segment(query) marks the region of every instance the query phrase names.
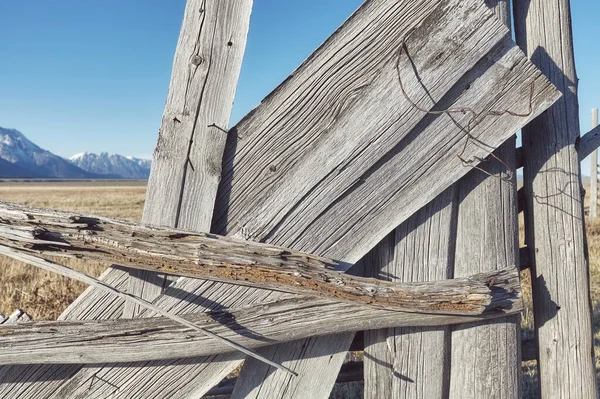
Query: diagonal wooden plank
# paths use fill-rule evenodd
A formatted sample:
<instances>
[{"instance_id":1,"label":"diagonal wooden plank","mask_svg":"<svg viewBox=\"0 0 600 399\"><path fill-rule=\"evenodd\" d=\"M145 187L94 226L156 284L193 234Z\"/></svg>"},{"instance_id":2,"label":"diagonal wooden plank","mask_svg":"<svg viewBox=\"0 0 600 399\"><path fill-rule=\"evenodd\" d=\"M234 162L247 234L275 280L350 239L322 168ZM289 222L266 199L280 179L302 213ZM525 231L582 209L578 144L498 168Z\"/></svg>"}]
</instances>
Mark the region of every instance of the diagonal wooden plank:
<instances>
[{"instance_id":1,"label":"diagonal wooden plank","mask_svg":"<svg viewBox=\"0 0 600 399\"><path fill-rule=\"evenodd\" d=\"M247 35L252 1L188 0L173 66L173 74L150 179L144 216L145 223L182 227L208 231L217 187L220 176L220 166L226 135L223 131L228 125ZM5 395L30 395L34 397L90 397L107 389L114 391L117 385L97 376L103 373L101 369L87 367L59 392L56 387L62 385L60 380L49 381L47 376L57 372L57 368L33 367L35 375L17 389L11 389L15 384L0 384L0 393L5 386L10 391ZM128 372L119 382L121 386L131 386L132 380L150 390L141 397L151 397L153 386L157 397L170 397L177 392L198 394L199 384L189 384L198 374L200 368L225 376L231 369L230 365L216 362L200 367L196 364L171 362L160 366L167 369L178 369L181 373L179 378L168 375L160 379L156 378L157 365L137 371L146 376L134 378ZM64 313L64 318L119 317L123 314L134 315L138 309L115 304L115 300L93 290L89 290ZM143 273L132 277L129 289L136 293L142 293L146 299L160 295L165 284L163 276ZM103 276L109 280L120 277L122 273L113 269ZM148 378L165 382L161 390L148 383ZM122 388L123 396L134 395L130 388ZM86 387L77 391L77 381ZM66 376L75 370L69 369Z\"/></svg>"}]
</instances>

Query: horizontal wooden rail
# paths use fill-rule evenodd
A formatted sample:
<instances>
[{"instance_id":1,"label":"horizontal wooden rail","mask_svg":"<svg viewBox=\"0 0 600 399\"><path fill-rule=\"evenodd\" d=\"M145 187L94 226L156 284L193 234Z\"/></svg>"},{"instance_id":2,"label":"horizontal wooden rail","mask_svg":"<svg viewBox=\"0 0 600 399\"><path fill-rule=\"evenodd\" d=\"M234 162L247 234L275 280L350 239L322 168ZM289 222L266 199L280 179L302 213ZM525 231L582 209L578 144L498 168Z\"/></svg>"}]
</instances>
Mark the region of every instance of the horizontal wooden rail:
<instances>
[{"instance_id":1,"label":"horizontal wooden rail","mask_svg":"<svg viewBox=\"0 0 600 399\"><path fill-rule=\"evenodd\" d=\"M586 158L596 149L600 147L600 125L582 136L579 142L578 151L578 155L580 162ZM522 147L517 149L517 168L524 167L525 155Z\"/></svg>"},{"instance_id":2,"label":"horizontal wooden rail","mask_svg":"<svg viewBox=\"0 0 600 399\"><path fill-rule=\"evenodd\" d=\"M461 279L424 283L394 283L368 278L355 277L333 270L342 265L332 260L274 246L222 237L216 235L142 226L131 222L100 217L82 215L46 209L38 209L0 202L0 244L18 251L42 258L60 255L107 262L137 269L149 270L182 276L227 282L305 295L312 295L349 303L399 311L444 314L478 315L497 308L520 308L521 297L518 276L512 266L501 274L489 273Z\"/></svg>"},{"instance_id":3,"label":"horizontal wooden rail","mask_svg":"<svg viewBox=\"0 0 600 399\"><path fill-rule=\"evenodd\" d=\"M322 298L292 295L281 300L239 309L215 311L183 316L190 322L221 337L252 349L264 346L306 338L344 332L396 327L421 326L436 326L480 321L516 313L522 311L522 301L513 294L505 294L519 289L518 272L514 270L490 273L485 276L498 280L499 308L488 310L477 316L450 314L434 314L410 313L374 308L368 306L337 302ZM0 364L47 363L95 363L126 362L196 357L229 352L235 350L229 346L163 317L96 321L76 321L36 322L0 327ZM433 286L439 283L428 283Z\"/></svg>"}]
</instances>

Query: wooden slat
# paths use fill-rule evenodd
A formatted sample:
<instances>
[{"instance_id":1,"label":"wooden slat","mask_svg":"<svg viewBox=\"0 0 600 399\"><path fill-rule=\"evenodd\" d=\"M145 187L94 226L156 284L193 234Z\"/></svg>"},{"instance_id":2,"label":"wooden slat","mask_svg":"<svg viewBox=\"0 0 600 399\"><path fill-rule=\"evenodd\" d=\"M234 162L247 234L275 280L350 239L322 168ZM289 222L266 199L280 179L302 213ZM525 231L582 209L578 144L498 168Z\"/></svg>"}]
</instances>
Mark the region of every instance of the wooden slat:
<instances>
[{"instance_id":1,"label":"wooden slat","mask_svg":"<svg viewBox=\"0 0 600 399\"><path fill-rule=\"evenodd\" d=\"M322 336L340 332L399 326L434 326L479 321L519 312L523 309L520 292L518 269L472 276L470 284L477 285L479 281L494 279L495 283L490 306L479 315L474 316L463 313L411 313L372 308L364 305L349 304L308 296L299 297L288 295L274 302L233 310L219 310L204 314L189 315L185 320L213 333L246 347L253 348L317 336ZM21 326L0 326L0 364L45 363L65 364L79 363L127 362L197 357L232 352L232 347L190 329L168 318L130 319L113 321L59 322L47 322L27 323ZM426 284L439 291L442 296L451 284L461 286L464 281L445 280Z\"/></svg>"},{"instance_id":2,"label":"wooden slat","mask_svg":"<svg viewBox=\"0 0 600 399\"><path fill-rule=\"evenodd\" d=\"M580 161L582 161L592 153L596 149L600 146L600 126L593 129L581 137L579 144L578 152Z\"/></svg>"},{"instance_id":3,"label":"wooden slat","mask_svg":"<svg viewBox=\"0 0 600 399\"><path fill-rule=\"evenodd\" d=\"M580 133L577 91L577 78L574 59L570 4L569 0L530 0L515 2L515 24L517 40L534 62L563 93L563 97L552 107L523 130L523 143L526 156L523 179L527 197L526 233L532 267L535 325L539 348L540 398L576 397L584 399L597 397L596 374L592 333L588 262L584 226L583 198L581 194L580 167L577 147Z\"/></svg>"},{"instance_id":4,"label":"wooden slat","mask_svg":"<svg viewBox=\"0 0 600 399\"><path fill-rule=\"evenodd\" d=\"M414 328L395 328L365 332L365 398L443 398L449 386L449 332L447 328L412 327ZM456 222L456 186L446 191L396 229L390 236L367 255L363 261L367 265L372 262L380 268L370 269L380 278L393 281L429 281L450 278L453 265Z\"/></svg>"},{"instance_id":5,"label":"wooden slat","mask_svg":"<svg viewBox=\"0 0 600 399\"><path fill-rule=\"evenodd\" d=\"M497 270L506 261L518 264L518 239L516 157L516 142L514 135L481 165L484 171L473 171L458 182L459 197L456 248L453 276L460 277L479 272ZM451 361L449 397L471 398L475 399L486 397L517 398L521 396L520 315L475 325L451 326ZM487 4L494 10L500 21L510 28L511 24L510 0L487 0Z\"/></svg>"},{"instance_id":6,"label":"wooden slat","mask_svg":"<svg viewBox=\"0 0 600 399\"><path fill-rule=\"evenodd\" d=\"M246 42L252 1L188 0L173 66L172 78L149 183L143 219L146 223L204 231L209 230L220 173L221 160L231 111ZM187 393L198 397L212 387L209 380L200 381L198 375L203 371L211 371L215 385L232 370L229 364L216 362L205 365L171 362L128 370L110 381L109 370L86 367L59 391L51 389L44 391L57 397L90 397L96 394L100 397L108 392L115 397L132 395L131 383L141 387L144 398L165 397ZM129 291L150 300L160 295L166 282L163 276L144 272L133 276L129 285ZM108 314L115 310L112 299L89 289L70 309L88 305L102 314L104 310ZM28 391L31 397L43 398L41 384L56 386L55 382L37 384ZM137 314L138 308L128 306L115 313L114 317ZM160 369L165 374L159 379L164 383L160 389L155 387L156 373ZM49 367L44 375L55 373ZM9 394L18 395L20 391L15 390ZM90 301L91 296L100 302ZM85 315L87 311L83 308L80 312ZM41 381L48 378L37 376Z\"/></svg>"}]
</instances>

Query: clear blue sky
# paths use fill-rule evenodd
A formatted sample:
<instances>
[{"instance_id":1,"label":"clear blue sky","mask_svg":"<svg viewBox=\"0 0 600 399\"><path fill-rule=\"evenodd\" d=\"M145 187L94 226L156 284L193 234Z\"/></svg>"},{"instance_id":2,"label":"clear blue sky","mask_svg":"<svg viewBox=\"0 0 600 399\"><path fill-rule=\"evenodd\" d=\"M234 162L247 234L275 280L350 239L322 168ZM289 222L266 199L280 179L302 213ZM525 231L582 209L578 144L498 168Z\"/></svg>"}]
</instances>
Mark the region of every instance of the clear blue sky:
<instances>
[{"instance_id":1,"label":"clear blue sky","mask_svg":"<svg viewBox=\"0 0 600 399\"><path fill-rule=\"evenodd\" d=\"M0 126L17 128L40 146L65 157L84 151L120 153L127 155L150 157L153 151L167 92L173 57L185 4L184 0L43 0L11 1L0 1ZM246 53L239 84L232 121L237 121L250 110L318 46L361 4L360 0L255 0ZM600 57L597 45L600 29L597 17L600 13L600 1L573 0L574 31L580 86L581 124L583 133L590 129L590 108L600 106Z\"/></svg>"}]
</instances>

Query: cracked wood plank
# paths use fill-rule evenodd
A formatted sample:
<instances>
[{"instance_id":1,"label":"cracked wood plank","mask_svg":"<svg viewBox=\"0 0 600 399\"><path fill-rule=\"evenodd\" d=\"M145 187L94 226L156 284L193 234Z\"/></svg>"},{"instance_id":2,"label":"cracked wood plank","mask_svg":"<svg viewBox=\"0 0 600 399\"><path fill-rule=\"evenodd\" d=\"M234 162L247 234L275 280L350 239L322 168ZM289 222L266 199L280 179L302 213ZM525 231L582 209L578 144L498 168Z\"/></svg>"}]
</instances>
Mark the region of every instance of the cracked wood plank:
<instances>
[{"instance_id":1,"label":"cracked wood plank","mask_svg":"<svg viewBox=\"0 0 600 399\"><path fill-rule=\"evenodd\" d=\"M562 98L546 112L523 129L523 146L525 154L524 185L527 201L526 224L526 240L530 253L536 334L539 348L540 398L576 397L584 399L597 397L597 391L589 284L589 267L584 226L584 217L580 167L577 149L580 137L577 89L578 79L576 73L573 45L570 4L568 0L545 1L540 0L515 1L515 25L517 42L525 49L534 64L542 70L563 94Z\"/></svg>"},{"instance_id":2,"label":"cracked wood plank","mask_svg":"<svg viewBox=\"0 0 600 399\"><path fill-rule=\"evenodd\" d=\"M98 261L147 270L166 272L175 275L241 284L261 288L305 295L312 295L385 309L410 312L476 315L490 309L492 302L491 290L496 288L491 278L487 284L471 280L440 282L433 286L426 283L394 283L335 272L336 261L266 244L243 241L210 234L144 226L132 222L47 209L34 208L0 202L0 244L11 252L41 258L57 255ZM505 293L507 299L520 297L520 290ZM18 210L27 216L28 220L7 216L13 214Z\"/></svg>"},{"instance_id":3,"label":"cracked wood plank","mask_svg":"<svg viewBox=\"0 0 600 399\"><path fill-rule=\"evenodd\" d=\"M362 305L337 302L322 298L289 295L285 298L272 302L234 310L226 309L185 316L186 320L204 329L249 348L253 348L317 336L322 336L340 332L400 326L433 326L480 321L522 311L522 303L519 293L519 276L516 268L469 277L469 284L475 286L491 280L496 281L491 294L491 303L481 314L473 316L468 312L427 314L391 311ZM45 364L127 362L196 357L231 352L231 347L179 324L165 317L106 321L67 321L27 323L17 326L0 326L0 364L19 364L26 362ZM432 295L445 296L464 285L464 280L444 280L425 284Z\"/></svg>"}]
</instances>

